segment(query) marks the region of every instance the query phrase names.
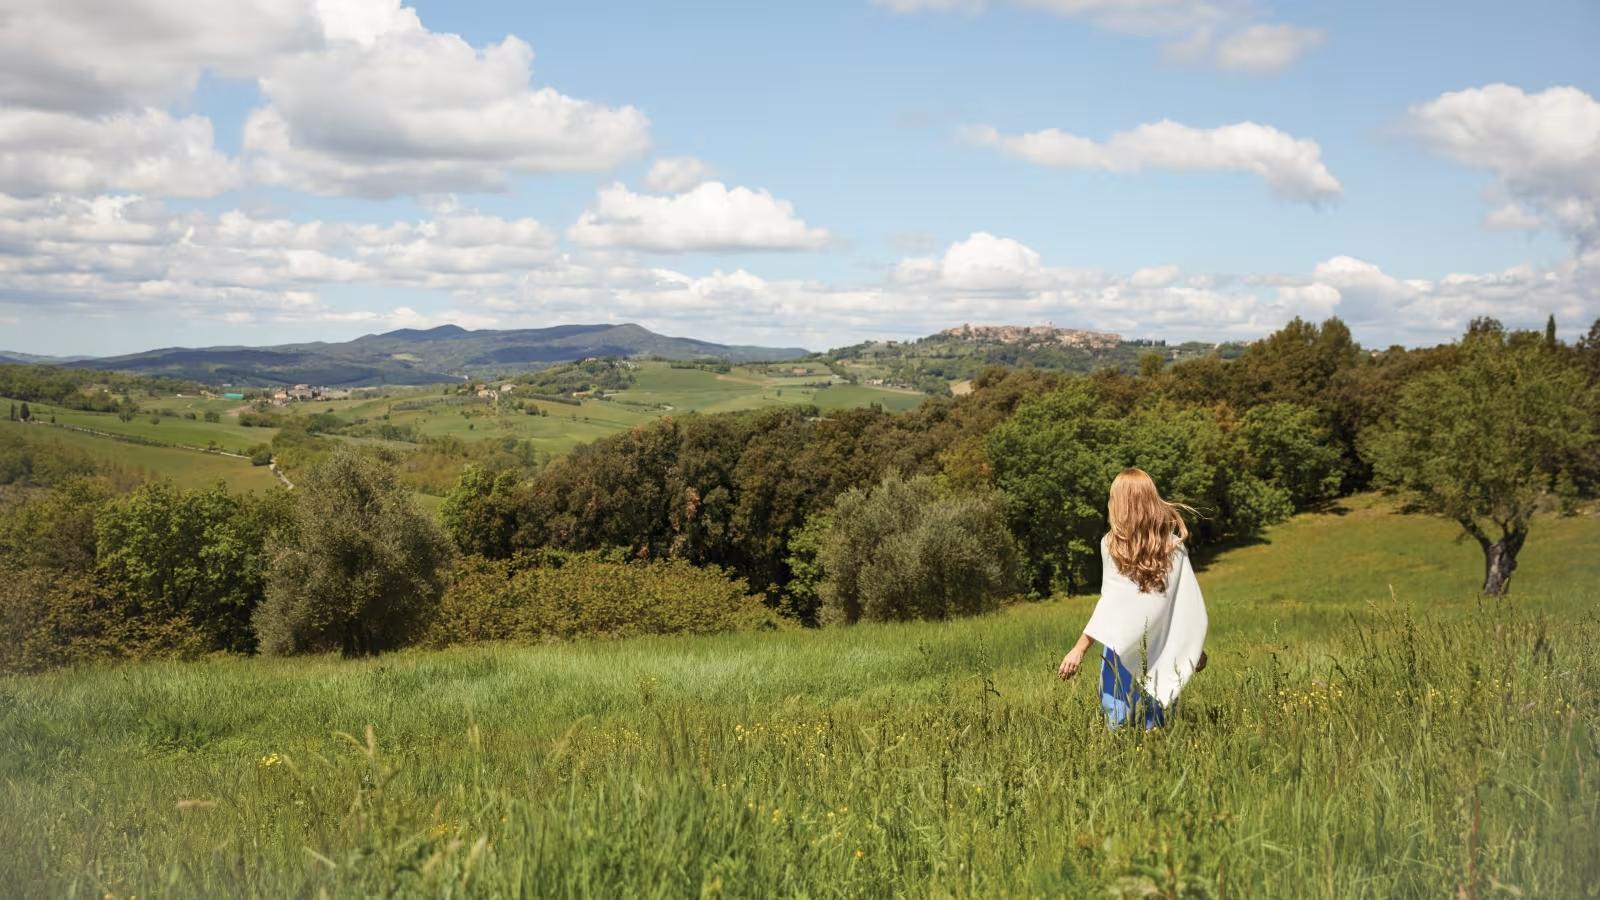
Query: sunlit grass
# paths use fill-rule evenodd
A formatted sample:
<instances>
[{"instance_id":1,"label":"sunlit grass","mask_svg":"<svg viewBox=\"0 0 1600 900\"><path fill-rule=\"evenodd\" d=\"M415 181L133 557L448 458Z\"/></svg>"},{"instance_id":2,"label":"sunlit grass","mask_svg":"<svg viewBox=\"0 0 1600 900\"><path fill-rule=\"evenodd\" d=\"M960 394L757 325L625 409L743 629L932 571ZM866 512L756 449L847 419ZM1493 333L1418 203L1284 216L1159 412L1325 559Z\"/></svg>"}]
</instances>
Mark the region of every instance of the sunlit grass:
<instances>
[{"instance_id":1,"label":"sunlit grass","mask_svg":"<svg viewBox=\"0 0 1600 900\"><path fill-rule=\"evenodd\" d=\"M299 896L303 895L644 896L1582 896L1600 889L1596 854L1600 639L1593 589L1600 524L1591 518L1539 520L1506 605L1478 601L1476 546L1455 546L1449 527L1357 498L1343 515L1304 516L1214 560L1199 573L1211 604L1213 664L1186 693L1172 729L1150 734L1104 729L1091 677L1064 684L1051 675L1093 601L1069 598L957 622L399 654L366 661L237 659L97 668L0 682L0 881L21 895Z\"/></svg>"}]
</instances>

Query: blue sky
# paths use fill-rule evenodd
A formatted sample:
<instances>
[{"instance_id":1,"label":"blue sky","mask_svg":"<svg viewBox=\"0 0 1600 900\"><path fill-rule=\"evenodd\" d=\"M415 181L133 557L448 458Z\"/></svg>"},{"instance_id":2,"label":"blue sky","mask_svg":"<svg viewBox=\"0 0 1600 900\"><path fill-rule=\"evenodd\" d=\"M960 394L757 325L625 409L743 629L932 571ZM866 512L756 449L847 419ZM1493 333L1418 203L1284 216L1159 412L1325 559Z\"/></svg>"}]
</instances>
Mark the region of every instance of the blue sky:
<instances>
[{"instance_id":1,"label":"blue sky","mask_svg":"<svg viewBox=\"0 0 1600 900\"><path fill-rule=\"evenodd\" d=\"M1533 326L1553 312L1569 337L1600 315L1600 65L1600 8L1591 3L1235 4L1222 0L831 0L801 4L527 4L366 0L224 0L202 20L173 0L133 0L114 18L87 2L22 0L19 14L0 22L0 347L38 353L122 353L156 346L347 339L368 332L453 321L480 328L614 320L715 340L832 346L872 337L912 337L965 321L1046 322L1173 339L1258 337L1293 316L1341 315L1367 344L1447 341L1475 314ZM651 179L661 160L696 160L698 175Z\"/></svg>"}]
</instances>

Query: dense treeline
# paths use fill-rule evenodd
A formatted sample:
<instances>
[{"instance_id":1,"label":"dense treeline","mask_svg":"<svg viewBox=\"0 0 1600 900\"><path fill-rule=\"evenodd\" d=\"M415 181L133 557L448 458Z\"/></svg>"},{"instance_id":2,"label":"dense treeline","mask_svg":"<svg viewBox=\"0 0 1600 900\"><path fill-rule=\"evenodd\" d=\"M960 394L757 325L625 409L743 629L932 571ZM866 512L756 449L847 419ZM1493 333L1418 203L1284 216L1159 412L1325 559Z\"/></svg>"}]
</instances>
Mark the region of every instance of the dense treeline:
<instances>
[{"instance_id":1,"label":"dense treeline","mask_svg":"<svg viewBox=\"0 0 1600 900\"><path fill-rule=\"evenodd\" d=\"M160 377L134 376L113 372L42 365L0 364L0 396L37 403L44 402L67 408L104 412L119 412L127 406L129 396L134 394L165 395L176 393L200 393L201 387L194 382Z\"/></svg>"},{"instance_id":2,"label":"dense treeline","mask_svg":"<svg viewBox=\"0 0 1600 900\"><path fill-rule=\"evenodd\" d=\"M1362 354L1337 320L1320 327L1297 321L1232 362L1199 360L1137 377L1110 370L1083 377L997 368L982 373L966 398L932 398L915 410L895 416L875 407L819 415L814 408L781 408L738 414L671 418L586 445L527 481L468 473L448 502L447 523L460 550L499 559L539 547L576 551L619 547L640 558L668 557L728 567L777 600L792 579L790 542L812 516L826 513L844 492L873 484L888 473L937 476L950 491L1000 490L1026 554L1027 586L1036 593L1081 589L1095 580L1104 486L1122 465L1144 464L1175 497L1204 511L1197 538L1208 543L1244 533L1366 480L1353 441L1363 425L1384 415L1382 383L1425 366L1419 353Z\"/></svg>"},{"instance_id":3,"label":"dense treeline","mask_svg":"<svg viewBox=\"0 0 1600 900\"><path fill-rule=\"evenodd\" d=\"M1190 541L1202 551L1354 490L1384 487L1421 509L1454 519L1485 551L1485 592L1504 593L1535 511L1566 508L1600 490L1600 323L1575 345L1477 320L1458 343L1423 350L1362 351L1337 319L1318 325L1296 320L1231 361L1203 358L1168 366L1148 355L1136 375L1108 369L1085 376L1000 368L984 371L967 397L935 397L897 416L876 407L821 413L810 406L667 418L583 446L548 464L523 441L430 442L403 453L334 440L321 428L283 427L271 445L280 462L305 471L297 490L250 497L153 483L120 493L107 479L0 444L0 469L13 482L0 515L0 668L23 671L105 657L232 652L375 652L405 645L601 636L965 615L992 609L1008 598L1094 589L1107 484L1125 465L1149 470L1169 497L1199 510ZM454 478L438 522L415 508L411 489Z\"/></svg>"},{"instance_id":4,"label":"dense treeline","mask_svg":"<svg viewBox=\"0 0 1600 900\"><path fill-rule=\"evenodd\" d=\"M1364 351L1337 318L1319 325L1296 320L1233 359L1201 358L1164 367L1154 354L1143 359L1137 376L1110 369L1080 377L1002 368L984 372L967 398L934 398L899 416L872 407L820 416L808 407L665 420L591 443L527 480L468 472L447 502L446 524L461 551L498 559L542 548L578 551L618 548L639 559L674 558L733 570L784 611L814 623L820 608L814 572L795 579L818 558L820 518L835 517L840 496L876 483L886 475L931 476L946 494L997 492L1021 551L1023 586L1032 594L1091 590L1099 579L1098 537L1105 530L1104 488L1122 467L1138 464L1152 473L1168 495L1201 511L1191 539L1200 548L1242 536L1340 494L1377 485L1423 494L1391 468L1381 482L1374 482L1375 437L1394 424L1410 385L1472 377L1468 370L1492 363L1525 372L1528 385L1570 384L1555 393L1567 407L1528 407L1532 430L1558 429L1571 436L1559 459L1541 457L1520 482L1531 495L1593 493L1596 485L1593 376L1600 338L1595 332L1572 347L1535 332L1509 332L1492 320L1477 321L1461 342L1431 349ZM1531 515L1529 502L1509 512L1495 499L1481 516ZM1483 409L1487 399L1467 397L1458 407ZM1447 511L1471 532L1470 514ZM1518 379L1502 374L1509 397ZM1462 472L1455 480L1494 481Z\"/></svg>"},{"instance_id":5,"label":"dense treeline","mask_svg":"<svg viewBox=\"0 0 1600 900\"><path fill-rule=\"evenodd\" d=\"M1044 339L1013 343L969 339L940 334L908 342L868 342L834 350L830 355L836 373L852 381L859 380L859 371L838 363L864 364L882 370L890 383L907 385L933 395L948 395L951 381L972 379L989 367L1033 368L1065 373L1087 374L1104 368L1132 373L1137 371L1141 354L1149 352L1131 341L1107 348L1072 347ZM1232 343L1213 345L1195 342L1163 347L1162 356L1182 359L1205 355L1227 360L1237 356L1246 345Z\"/></svg>"}]
</instances>

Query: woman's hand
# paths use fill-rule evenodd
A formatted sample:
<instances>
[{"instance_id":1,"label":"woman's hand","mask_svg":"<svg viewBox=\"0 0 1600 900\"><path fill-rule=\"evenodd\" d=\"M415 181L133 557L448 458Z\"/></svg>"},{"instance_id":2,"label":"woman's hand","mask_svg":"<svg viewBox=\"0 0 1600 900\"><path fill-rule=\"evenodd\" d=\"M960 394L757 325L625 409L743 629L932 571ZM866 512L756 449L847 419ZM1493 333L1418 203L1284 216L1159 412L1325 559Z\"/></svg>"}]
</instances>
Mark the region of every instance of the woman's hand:
<instances>
[{"instance_id":1,"label":"woman's hand","mask_svg":"<svg viewBox=\"0 0 1600 900\"><path fill-rule=\"evenodd\" d=\"M1073 648L1063 659L1058 670L1058 676L1064 680L1068 680L1075 676L1081 667L1085 652L1085 648L1080 645Z\"/></svg>"}]
</instances>

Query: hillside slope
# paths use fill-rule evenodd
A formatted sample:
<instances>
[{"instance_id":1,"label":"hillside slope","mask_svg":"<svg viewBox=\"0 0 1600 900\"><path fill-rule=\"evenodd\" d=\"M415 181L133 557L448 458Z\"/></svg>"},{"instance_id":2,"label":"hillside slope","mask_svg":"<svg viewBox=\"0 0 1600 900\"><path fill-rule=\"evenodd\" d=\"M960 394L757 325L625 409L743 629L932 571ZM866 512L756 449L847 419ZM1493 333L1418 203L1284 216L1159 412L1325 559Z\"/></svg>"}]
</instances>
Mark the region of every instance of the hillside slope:
<instances>
[{"instance_id":1,"label":"hillside slope","mask_svg":"<svg viewBox=\"0 0 1600 900\"><path fill-rule=\"evenodd\" d=\"M671 359L703 359L742 362L780 360L808 355L804 348L773 348L719 344L695 339L665 336L633 324L562 325L538 329L500 330L468 330L451 324L428 330L405 329L362 337L343 343L316 342L262 347L226 346L199 348L167 348L79 362L85 367L147 375L161 375L210 383L269 385L304 383L334 386L455 382L467 376L498 374L597 356L658 356Z\"/></svg>"}]
</instances>

